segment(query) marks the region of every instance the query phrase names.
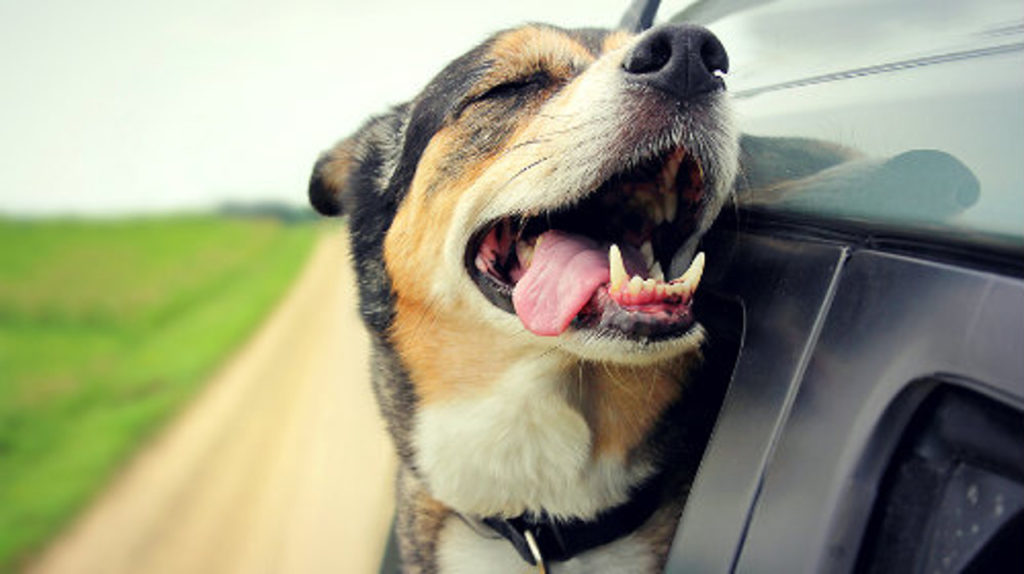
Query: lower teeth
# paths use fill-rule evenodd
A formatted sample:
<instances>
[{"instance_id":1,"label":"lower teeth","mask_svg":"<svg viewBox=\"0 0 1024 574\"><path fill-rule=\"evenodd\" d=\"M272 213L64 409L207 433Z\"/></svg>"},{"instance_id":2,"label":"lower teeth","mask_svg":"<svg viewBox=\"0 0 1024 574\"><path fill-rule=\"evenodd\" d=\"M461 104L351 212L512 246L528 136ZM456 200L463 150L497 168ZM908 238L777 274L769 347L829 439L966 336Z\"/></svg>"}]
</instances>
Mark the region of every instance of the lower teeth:
<instances>
[{"instance_id":1,"label":"lower teeth","mask_svg":"<svg viewBox=\"0 0 1024 574\"><path fill-rule=\"evenodd\" d=\"M656 261L650 270L650 277L645 279L636 274L630 278L624 266L620 249L614 244L609 247L609 269L610 279L609 292L615 300L621 304L643 304L661 301L671 297L681 297L684 301L690 299L698 286L703 272L705 257L703 253L698 253L684 273L670 282L665 282L662 270Z\"/></svg>"}]
</instances>

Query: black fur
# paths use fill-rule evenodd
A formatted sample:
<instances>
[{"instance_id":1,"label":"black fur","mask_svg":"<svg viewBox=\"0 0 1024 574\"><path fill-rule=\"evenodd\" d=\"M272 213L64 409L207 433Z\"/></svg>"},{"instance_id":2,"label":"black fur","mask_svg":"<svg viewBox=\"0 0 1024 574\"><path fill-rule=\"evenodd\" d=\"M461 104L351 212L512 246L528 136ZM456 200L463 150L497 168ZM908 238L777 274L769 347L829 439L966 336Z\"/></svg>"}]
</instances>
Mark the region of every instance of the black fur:
<instances>
[{"instance_id":1,"label":"black fur","mask_svg":"<svg viewBox=\"0 0 1024 574\"><path fill-rule=\"evenodd\" d=\"M327 155L323 155L316 163L312 172L308 186L308 193L311 204L320 215L331 216L337 216L343 213L342 205L338 196L338 191L328 185L323 176L323 169L330 159Z\"/></svg>"},{"instance_id":2,"label":"black fur","mask_svg":"<svg viewBox=\"0 0 1024 574\"><path fill-rule=\"evenodd\" d=\"M466 93L472 85L487 69L488 63L481 60L481 56L490 45L488 41L452 62L430 82L421 94L412 102L409 120L402 141L402 152L393 175L388 185L388 191L401 197L406 193L412 181L416 167L423 152L433 136L453 117L460 108Z\"/></svg>"}]
</instances>

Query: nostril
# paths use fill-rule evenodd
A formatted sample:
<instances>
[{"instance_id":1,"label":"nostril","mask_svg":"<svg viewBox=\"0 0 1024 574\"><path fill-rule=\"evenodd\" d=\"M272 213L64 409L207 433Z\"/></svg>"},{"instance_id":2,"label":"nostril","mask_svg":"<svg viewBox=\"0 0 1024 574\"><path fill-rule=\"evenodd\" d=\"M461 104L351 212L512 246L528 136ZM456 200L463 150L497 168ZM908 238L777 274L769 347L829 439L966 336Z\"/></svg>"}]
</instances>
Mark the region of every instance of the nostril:
<instances>
[{"instance_id":1,"label":"nostril","mask_svg":"<svg viewBox=\"0 0 1024 574\"><path fill-rule=\"evenodd\" d=\"M630 74L645 74L655 72L662 69L672 58L672 47L669 39L663 36L654 36L651 40L640 45L629 55L623 63L623 68Z\"/></svg>"},{"instance_id":2,"label":"nostril","mask_svg":"<svg viewBox=\"0 0 1024 574\"><path fill-rule=\"evenodd\" d=\"M700 48L700 58L706 70L714 75L724 74L728 72L729 63L727 54L722 43L714 36L709 34L703 38L704 41Z\"/></svg>"}]
</instances>

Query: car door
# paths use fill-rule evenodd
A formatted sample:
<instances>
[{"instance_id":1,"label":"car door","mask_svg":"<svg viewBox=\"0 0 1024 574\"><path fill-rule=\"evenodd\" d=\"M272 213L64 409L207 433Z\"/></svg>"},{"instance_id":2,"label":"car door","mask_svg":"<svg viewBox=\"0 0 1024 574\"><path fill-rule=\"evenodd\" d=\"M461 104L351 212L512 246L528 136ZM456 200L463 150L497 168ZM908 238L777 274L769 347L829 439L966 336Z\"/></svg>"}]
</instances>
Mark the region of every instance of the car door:
<instances>
[{"instance_id":1,"label":"car door","mask_svg":"<svg viewBox=\"0 0 1024 574\"><path fill-rule=\"evenodd\" d=\"M1020 565L1024 486L1024 172L1024 6L996 0L943 6L909 0L888 3L779 1L695 2L671 19L705 23L724 41L734 62L728 78L745 138L735 210L724 215L707 238L708 267L701 321L714 325L716 309L738 308L739 325L716 326L729 337L738 332L737 354L721 409L680 524L667 568L668 572L925 572L1010 571Z\"/></svg>"}]
</instances>

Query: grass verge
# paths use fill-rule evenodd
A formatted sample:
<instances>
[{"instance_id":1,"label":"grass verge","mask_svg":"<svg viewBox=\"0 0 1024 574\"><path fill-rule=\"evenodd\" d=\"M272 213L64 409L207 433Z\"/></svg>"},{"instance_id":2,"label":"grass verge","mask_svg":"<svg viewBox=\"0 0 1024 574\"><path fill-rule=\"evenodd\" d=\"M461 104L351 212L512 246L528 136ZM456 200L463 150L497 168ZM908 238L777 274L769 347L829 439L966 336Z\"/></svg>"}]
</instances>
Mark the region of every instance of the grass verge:
<instances>
[{"instance_id":1,"label":"grass verge","mask_svg":"<svg viewBox=\"0 0 1024 574\"><path fill-rule=\"evenodd\" d=\"M101 222L0 220L0 345L0 572L13 569L51 537L105 484L120 463L191 396L215 367L248 336L288 287L307 258L317 231L314 225L286 225L271 219L232 219L194 216Z\"/></svg>"}]
</instances>

